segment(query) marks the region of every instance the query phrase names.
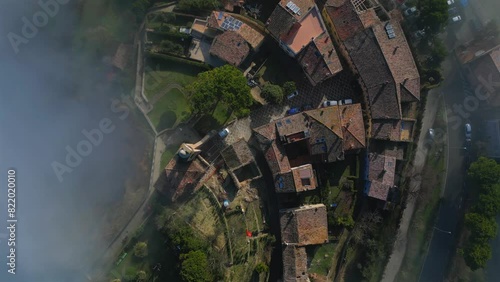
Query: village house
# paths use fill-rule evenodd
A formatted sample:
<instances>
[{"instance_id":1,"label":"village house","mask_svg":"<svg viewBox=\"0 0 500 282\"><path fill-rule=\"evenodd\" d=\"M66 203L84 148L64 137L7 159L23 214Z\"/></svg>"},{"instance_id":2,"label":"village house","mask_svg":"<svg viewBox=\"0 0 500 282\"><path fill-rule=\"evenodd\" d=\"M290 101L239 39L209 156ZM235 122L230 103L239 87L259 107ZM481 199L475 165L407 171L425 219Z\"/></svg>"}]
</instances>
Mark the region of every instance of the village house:
<instances>
[{"instance_id":1,"label":"village house","mask_svg":"<svg viewBox=\"0 0 500 282\"><path fill-rule=\"evenodd\" d=\"M396 158L394 157L374 153L370 153L368 157L369 164L368 179L366 179L365 194L372 198L385 202L387 201L390 190L394 187L395 180Z\"/></svg>"},{"instance_id":2,"label":"village house","mask_svg":"<svg viewBox=\"0 0 500 282\"><path fill-rule=\"evenodd\" d=\"M411 142L413 138L414 126L416 121L414 117L415 105L420 101L420 77L409 46L399 22L400 14L389 15L376 1L362 0L328 0L324 8L323 14L327 26L341 53L346 60L351 70L358 76L368 110L370 127L368 134L370 138L398 142Z\"/></svg>"},{"instance_id":3,"label":"village house","mask_svg":"<svg viewBox=\"0 0 500 282\"><path fill-rule=\"evenodd\" d=\"M311 110L285 117L254 129L255 135L263 151L274 178L275 191L279 193L299 192L316 189L317 185L316 173L313 168L312 163L328 163L343 160L346 152L356 152L366 146L363 118L360 103L348 105L334 106Z\"/></svg>"},{"instance_id":4,"label":"village house","mask_svg":"<svg viewBox=\"0 0 500 282\"><path fill-rule=\"evenodd\" d=\"M319 10L313 0L281 0L269 18L266 24L268 30L271 35L279 44L282 49L290 56L296 58L304 71L311 84L315 85L335 75L341 71L342 67L332 41L327 31Z\"/></svg>"},{"instance_id":5,"label":"village house","mask_svg":"<svg viewBox=\"0 0 500 282\"><path fill-rule=\"evenodd\" d=\"M199 44L203 48L201 41L212 41L209 50L209 54L237 67L250 55L252 51L258 51L264 40L265 34L253 28L249 25L236 18L232 14L221 11L214 11L204 20L196 19L192 24L191 34L194 38L195 44Z\"/></svg>"},{"instance_id":6,"label":"village house","mask_svg":"<svg viewBox=\"0 0 500 282\"><path fill-rule=\"evenodd\" d=\"M220 154L227 166L229 174L233 180L238 189L246 182L260 178L262 175L255 161L252 153L246 141L242 138L236 142L222 150Z\"/></svg>"},{"instance_id":7,"label":"village house","mask_svg":"<svg viewBox=\"0 0 500 282\"><path fill-rule=\"evenodd\" d=\"M327 213L326 206L322 204L310 205L290 209L280 210L280 220L283 248L283 277L284 281L309 281L307 273L307 256L305 246L322 244L328 242L328 234Z\"/></svg>"}]
</instances>

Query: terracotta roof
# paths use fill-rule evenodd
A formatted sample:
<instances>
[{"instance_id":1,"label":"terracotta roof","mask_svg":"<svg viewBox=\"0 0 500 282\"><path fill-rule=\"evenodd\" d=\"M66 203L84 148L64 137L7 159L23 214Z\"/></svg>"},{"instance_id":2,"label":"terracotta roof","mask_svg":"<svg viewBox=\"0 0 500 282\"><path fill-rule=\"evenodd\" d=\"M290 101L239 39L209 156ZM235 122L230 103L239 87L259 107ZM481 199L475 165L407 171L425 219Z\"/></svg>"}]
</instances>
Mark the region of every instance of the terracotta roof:
<instances>
[{"instance_id":1,"label":"terracotta roof","mask_svg":"<svg viewBox=\"0 0 500 282\"><path fill-rule=\"evenodd\" d=\"M326 206L322 204L317 204L315 205L309 205L291 209L280 210L280 221L282 240L283 244L291 244L299 246L322 244L328 241L328 234L327 213Z\"/></svg>"},{"instance_id":2,"label":"terracotta roof","mask_svg":"<svg viewBox=\"0 0 500 282\"><path fill-rule=\"evenodd\" d=\"M297 167L292 168L292 174L296 192L301 192L315 189L317 186L315 174L312 165L308 164Z\"/></svg>"},{"instance_id":3,"label":"terracotta roof","mask_svg":"<svg viewBox=\"0 0 500 282\"><path fill-rule=\"evenodd\" d=\"M308 282L310 281L307 274L307 255L305 247L299 247L288 245L290 246L283 246L282 256L283 258L283 281Z\"/></svg>"},{"instance_id":4,"label":"terracotta roof","mask_svg":"<svg viewBox=\"0 0 500 282\"><path fill-rule=\"evenodd\" d=\"M365 130L362 113L361 104L354 104L352 105L344 105L340 106L340 112L343 134L343 141L344 150L360 149L366 147L366 137Z\"/></svg>"},{"instance_id":5,"label":"terracotta roof","mask_svg":"<svg viewBox=\"0 0 500 282\"><path fill-rule=\"evenodd\" d=\"M282 34L279 38L284 43L296 54L297 54L307 45L314 39L318 36L325 32L325 28L322 22L321 15L318 9L314 6L299 22L294 23L291 28L287 33Z\"/></svg>"},{"instance_id":6,"label":"terracotta roof","mask_svg":"<svg viewBox=\"0 0 500 282\"><path fill-rule=\"evenodd\" d=\"M241 139L221 151L221 155L230 170L234 170L245 165L250 163L254 161L253 155L248 145L244 139Z\"/></svg>"},{"instance_id":7,"label":"terracotta roof","mask_svg":"<svg viewBox=\"0 0 500 282\"><path fill-rule=\"evenodd\" d=\"M344 42L352 60L367 91L371 115L373 119L401 119L401 114L400 103L394 79L383 54L371 29L368 29L348 39Z\"/></svg>"},{"instance_id":8,"label":"terracotta roof","mask_svg":"<svg viewBox=\"0 0 500 282\"><path fill-rule=\"evenodd\" d=\"M207 22L207 26L211 28L217 29L222 31L226 31L222 27L223 22L227 18L231 18L241 21L242 23L239 29L233 31L237 33L243 37L248 43L251 47L255 49L259 47L263 42L266 35L261 32L254 29L250 26L244 22L239 19L234 18L231 13L228 13L220 11L213 11L208 18Z\"/></svg>"},{"instance_id":9,"label":"terracotta roof","mask_svg":"<svg viewBox=\"0 0 500 282\"><path fill-rule=\"evenodd\" d=\"M179 159L177 153L168 164L165 169L165 175L164 175L160 185L157 185L157 189L163 194L174 200L185 191L191 191L197 186L202 177L206 173L207 167L202 162L197 159L189 162L185 162Z\"/></svg>"},{"instance_id":10,"label":"terracotta roof","mask_svg":"<svg viewBox=\"0 0 500 282\"><path fill-rule=\"evenodd\" d=\"M297 59L314 85L340 72L342 68L338 55L327 32L325 31L308 44L301 52L298 56Z\"/></svg>"},{"instance_id":11,"label":"terracotta roof","mask_svg":"<svg viewBox=\"0 0 500 282\"><path fill-rule=\"evenodd\" d=\"M236 32L232 31L226 31L221 34L215 37L213 41L212 45L210 49L210 54L215 56L227 62L232 65L237 66L241 64L248 55L250 51L250 47L243 37Z\"/></svg>"},{"instance_id":12,"label":"terracotta roof","mask_svg":"<svg viewBox=\"0 0 500 282\"><path fill-rule=\"evenodd\" d=\"M263 42L265 38L265 34L264 34L259 31L254 29L248 25L244 23L243 23L238 32L250 45L253 49L256 49L260 47Z\"/></svg>"},{"instance_id":13,"label":"terracotta roof","mask_svg":"<svg viewBox=\"0 0 500 282\"><path fill-rule=\"evenodd\" d=\"M286 9L279 5L278 4L267 21L267 28L274 37L278 39L283 35L287 35L291 28L297 21Z\"/></svg>"},{"instance_id":14,"label":"terracotta roof","mask_svg":"<svg viewBox=\"0 0 500 282\"><path fill-rule=\"evenodd\" d=\"M298 14L294 14L296 13L291 13L295 19L299 21L305 17L308 11L310 11L315 5L315 4L314 0L281 0L277 6L279 6L287 10L287 11L291 11L286 6L288 2L292 2L294 4L300 9Z\"/></svg>"},{"instance_id":15,"label":"terracotta roof","mask_svg":"<svg viewBox=\"0 0 500 282\"><path fill-rule=\"evenodd\" d=\"M396 141L400 141L401 137L401 120L372 120L371 137L375 139L387 140Z\"/></svg>"},{"instance_id":16,"label":"terracotta roof","mask_svg":"<svg viewBox=\"0 0 500 282\"><path fill-rule=\"evenodd\" d=\"M418 100L420 99L420 77L409 46L398 20L391 20L387 22L378 24L373 26L373 31L394 79L395 83L406 89L408 93ZM395 37L391 39L389 38L385 29L388 26L392 26L395 36ZM400 88L397 89L399 92Z\"/></svg>"},{"instance_id":17,"label":"terracotta roof","mask_svg":"<svg viewBox=\"0 0 500 282\"><path fill-rule=\"evenodd\" d=\"M354 7L350 0L328 0L325 6L326 11L335 26L335 30L341 40L344 41L349 38L353 36L364 29L363 23L354 9Z\"/></svg>"},{"instance_id":18,"label":"terracotta roof","mask_svg":"<svg viewBox=\"0 0 500 282\"><path fill-rule=\"evenodd\" d=\"M370 188L368 196L385 201L387 200L388 192L394 185L395 176L396 158L378 154L371 153L369 156L369 174L368 179L370 184Z\"/></svg>"},{"instance_id":19,"label":"terracotta roof","mask_svg":"<svg viewBox=\"0 0 500 282\"><path fill-rule=\"evenodd\" d=\"M285 117L254 129L258 140L275 179L275 187L277 192L300 192L310 188L301 186L302 181L289 174L294 167L304 165L312 161L319 162L333 162L343 159L345 150L364 148L366 144L361 106L357 104L337 106L316 109ZM286 154L285 146L305 139L309 146L309 156L298 160L290 160ZM311 187L316 188L316 179L312 179Z\"/></svg>"}]
</instances>

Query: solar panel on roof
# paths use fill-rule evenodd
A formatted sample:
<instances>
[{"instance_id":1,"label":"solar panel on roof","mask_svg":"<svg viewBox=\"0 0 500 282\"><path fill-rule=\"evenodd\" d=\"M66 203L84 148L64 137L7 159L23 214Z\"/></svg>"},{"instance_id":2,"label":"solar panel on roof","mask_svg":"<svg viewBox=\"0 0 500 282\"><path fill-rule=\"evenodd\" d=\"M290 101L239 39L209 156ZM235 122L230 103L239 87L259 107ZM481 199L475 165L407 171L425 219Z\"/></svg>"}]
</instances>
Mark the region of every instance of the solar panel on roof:
<instances>
[{"instance_id":1,"label":"solar panel on roof","mask_svg":"<svg viewBox=\"0 0 500 282\"><path fill-rule=\"evenodd\" d=\"M223 16L223 12L221 10L218 15L218 20L221 20Z\"/></svg>"},{"instance_id":2,"label":"solar panel on roof","mask_svg":"<svg viewBox=\"0 0 500 282\"><path fill-rule=\"evenodd\" d=\"M290 0L286 5L287 8L291 9L291 7L293 4Z\"/></svg>"}]
</instances>

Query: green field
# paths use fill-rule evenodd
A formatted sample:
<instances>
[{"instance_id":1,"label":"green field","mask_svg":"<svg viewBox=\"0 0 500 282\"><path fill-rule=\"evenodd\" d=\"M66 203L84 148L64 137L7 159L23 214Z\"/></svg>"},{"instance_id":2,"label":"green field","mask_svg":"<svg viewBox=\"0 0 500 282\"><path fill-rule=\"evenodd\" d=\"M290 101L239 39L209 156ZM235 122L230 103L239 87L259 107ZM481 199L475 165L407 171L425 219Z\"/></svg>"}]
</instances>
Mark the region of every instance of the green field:
<instances>
[{"instance_id":1,"label":"green field","mask_svg":"<svg viewBox=\"0 0 500 282\"><path fill-rule=\"evenodd\" d=\"M158 131L173 127L175 125L180 122L187 120L190 116L191 113L189 103L187 97L178 89L174 88L167 93L159 100L154 104L153 109L148 115Z\"/></svg>"},{"instance_id":2,"label":"green field","mask_svg":"<svg viewBox=\"0 0 500 282\"><path fill-rule=\"evenodd\" d=\"M315 247L313 258L312 258L309 270L310 273L316 273L325 276L327 275L329 270L331 269L334 256L336 249L337 243L328 243Z\"/></svg>"}]
</instances>

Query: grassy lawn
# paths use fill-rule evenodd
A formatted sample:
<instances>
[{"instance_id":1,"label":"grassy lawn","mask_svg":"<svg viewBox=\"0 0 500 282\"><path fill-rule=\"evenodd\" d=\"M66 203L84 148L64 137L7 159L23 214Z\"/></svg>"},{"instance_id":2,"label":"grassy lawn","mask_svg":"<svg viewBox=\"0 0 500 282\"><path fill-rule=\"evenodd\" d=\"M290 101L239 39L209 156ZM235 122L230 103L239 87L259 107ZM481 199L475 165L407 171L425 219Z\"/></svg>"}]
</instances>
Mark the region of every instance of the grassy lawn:
<instances>
[{"instance_id":1,"label":"grassy lawn","mask_svg":"<svg viewBox=\"0 0 500 282\"><path fill-rule=\"evenodd\" d=\"M337 245L336 243L328 243L315 247L314 255L311 261L310 267L308 271L311 273L316 273L320 275L326 276L331 268L332 266L332 260L333 260Z\"/></svg>"},{"instance_id":2,"label":"grassy lawn","mask_svg":"<svg viewBox=\"0 0 500 282\"><path fill-rule=\"evenodd\" d=\"M230 109L226 108L228 107L222 103L219 103L214 111L211 115L205 115L194 125L194 129L197 130L200 135L206 135L209 131L214 130L218 130L222 128L224 124L231 120L232 115Z\"/></svg>"},{"instance_id":3,"label":"grassy lawn","mask_svg":"<svg viewBox=\"0 0 500 282\"><path fill-rule=\"evenodd\" d=\"M168 146L167 146L161 157L160 168L165 168L168 163L172 158L176 152L180 145L181 144L172 144Z\"/></svg>"},{"instance_id":4,"label":"grassy lawn","mask_svg":"<svg viewBox=\"0 0 500 282\"><path fill-rule=\"evenodd\" d=\"M148 115L158 131L174 126L177 123L187 120L191 115L189 103L187 97L178 89L174 88L167 93L159 100L154 104L153 109Z\"/></svg>"},{"instance_id":5,"label":"grassy lawn","mask_svg":"<svg viewBox=\"0 0 500 282\"><path fill-rule=\"evenodd\" d=\"M164 89L174 84L177 84L183 87L193 82L196 78L197 74L206 70L187 64L166 62L149 58L147 61L145 72L145 94L149 99L160 93Z\"/></svg>"}]
</instances>

